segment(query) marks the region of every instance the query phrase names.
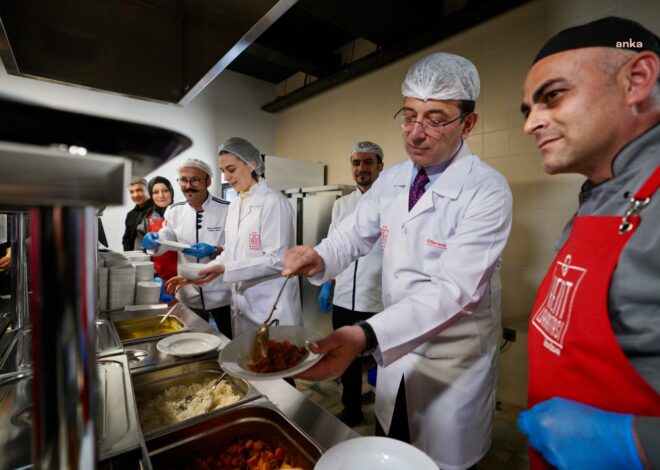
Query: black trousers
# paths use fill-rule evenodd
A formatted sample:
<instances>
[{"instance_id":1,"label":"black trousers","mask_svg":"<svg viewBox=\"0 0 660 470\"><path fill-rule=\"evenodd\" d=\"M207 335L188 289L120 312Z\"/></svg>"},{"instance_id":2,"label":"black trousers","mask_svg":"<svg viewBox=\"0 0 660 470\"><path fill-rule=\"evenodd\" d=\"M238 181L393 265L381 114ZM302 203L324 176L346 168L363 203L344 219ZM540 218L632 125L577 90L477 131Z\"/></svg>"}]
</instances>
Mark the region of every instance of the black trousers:
<instances>
[{"instance_id":1,"label":"black trousers","mask_svg":"<svg viewBox=\"0 0 660 470\"><path fill-rule=\"evenodd\" d=\"M229 305L210 310L192 309L194 312L206 321L209 322L210 318L213 318L220 332L230 339L233 338L231 327L231 310Z\"/></svg>"},{"instance_id":2,"label":"black trousers","mask_svg":"<svg viewBox=\"0 0 660 470\"><path fill-rule=\"evenodd\" d=\"M376 420L375 431L376 436L388 437L402 441L407 443L411 443L407 414L406 396L405 389L405 383L402 377L398 390L389 433L385 433L377 418ZM475 465L466 470L476 470L477 466Z\"/></svg>"},{"instance_id":3,"label":"black trousers","mask_svg":"<svg viewBox=\"0 0 660 470\"><path fill-rule=\"evenodd\" d=\"M405 383L402 377L399 387L396 398L391 425L390 426L389 433L385 433L377 418L375 429L376 436L387 437L393 438L410 444L410 436L408 423L406 399L405 387Z\"/></svg>"},{"instance_id":4,"label":"black trousers","mask_svg":"<svg viewBox=\"0 0 660 470\"><path fill-rule=\"evenodd\" d=\"M341 376L341 380L343 388L342 395L342 403L347 414L360 414L362 403L362 358L356 358ZM360 312L333 305L332 323L334 329L352 325L358 321L363 321L368 319L374 315L374 312Z\"/></svg>"}]
</instances>

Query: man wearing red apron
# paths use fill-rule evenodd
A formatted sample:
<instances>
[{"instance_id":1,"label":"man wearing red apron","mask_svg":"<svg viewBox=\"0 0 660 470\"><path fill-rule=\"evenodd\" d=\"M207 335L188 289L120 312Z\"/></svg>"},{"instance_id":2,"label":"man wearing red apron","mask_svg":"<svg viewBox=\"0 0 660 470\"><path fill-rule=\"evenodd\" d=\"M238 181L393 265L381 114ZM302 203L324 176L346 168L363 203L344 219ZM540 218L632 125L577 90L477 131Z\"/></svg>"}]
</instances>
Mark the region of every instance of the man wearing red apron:
<instances>
[{"instance_id":1,"label":"man wearing red apron","mask_svg":"<svg viewBox=\"0 0 660 470\"><path fill-rule=\"evenodd\" d=\"M660 86L657 82L660 68L660 40L640 24L618 18L608 18L560 32L541 49L524 83L522 112L525 116L525 131L535 137L546 173L578 173L587 176L580 195L580 208L560 239L560 249L539 288L530 319L529 336L530 378L528 400L530 409L520 414L518 427L530 440L532 467L620 469L660 468L660 253Z\"/></svg>"}]
</instances>

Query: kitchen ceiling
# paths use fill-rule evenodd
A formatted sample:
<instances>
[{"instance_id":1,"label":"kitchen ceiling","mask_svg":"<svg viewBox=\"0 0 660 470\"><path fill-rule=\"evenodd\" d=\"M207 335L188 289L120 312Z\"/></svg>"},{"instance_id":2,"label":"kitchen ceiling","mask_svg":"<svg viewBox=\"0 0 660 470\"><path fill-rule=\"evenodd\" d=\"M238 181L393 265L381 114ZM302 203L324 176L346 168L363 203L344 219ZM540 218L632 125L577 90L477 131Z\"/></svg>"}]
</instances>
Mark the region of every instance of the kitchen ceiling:
<instances>
[{"instance_id":1,"label":"kitchen ceiling","mask_svg":"<svg viewBox=\"0 0 660 470\"><path fill-rule=\"evenodd\" d=\"M202 0L52 0L45 2L38 0L0 0L0 56L9 74L56 81L158 101L186 104L225 68L276 84L300 73L311 79L301 86L262 106L265 111L275 112L338 84L389 63L523 3L527 0L350 0ZM355 60L343 58L338 50L364 40L373 45L372 52Z\"/></svg>"}]
</instances>

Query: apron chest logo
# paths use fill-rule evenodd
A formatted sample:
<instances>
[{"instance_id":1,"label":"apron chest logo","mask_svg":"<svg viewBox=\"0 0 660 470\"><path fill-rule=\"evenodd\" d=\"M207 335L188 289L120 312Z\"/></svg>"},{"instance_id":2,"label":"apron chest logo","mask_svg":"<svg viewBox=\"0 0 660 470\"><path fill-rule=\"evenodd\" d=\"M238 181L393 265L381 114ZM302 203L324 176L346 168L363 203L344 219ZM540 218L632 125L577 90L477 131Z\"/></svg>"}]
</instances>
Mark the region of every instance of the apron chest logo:
<instances>
[{"instance_id":1,"label":"apron chest logo","mask_svg":"<svg viewBox=\"0 0 660 470\"><path fill-rule=\"evenodd\" d=\"M581 282L587 271L583 268L571 265L572 257L569 253L563 261L557 261L553 273L551 282L545 298L538 309L532 315L532 324L544 337L544 347L556 355L561 355L565 336L569 326L572 313L573 302Z\"/></svg>"},{"instance_id":2,"label":"apron chest logo","mask_svg":"<svg viewBox=\"0 0 660 470\"><path fill-rule=\"evenodd\" d=\"M261 243L260 236L257 232L253 232L249 234L249 249L252 250L260 250L261 248Z\"/></svg>"},{"instance_id":3,"label":"apron chest logo","mask_svg":"<svg viewBox=\"0 0 660 470\"><path fill-rule=\"evenodd\" d=\"M389 230L387 226L385 225L384 225L382 226L381 227L381 244L383 251L386 247L388 234L389 234Z\"/></svg>"}]
</instances>

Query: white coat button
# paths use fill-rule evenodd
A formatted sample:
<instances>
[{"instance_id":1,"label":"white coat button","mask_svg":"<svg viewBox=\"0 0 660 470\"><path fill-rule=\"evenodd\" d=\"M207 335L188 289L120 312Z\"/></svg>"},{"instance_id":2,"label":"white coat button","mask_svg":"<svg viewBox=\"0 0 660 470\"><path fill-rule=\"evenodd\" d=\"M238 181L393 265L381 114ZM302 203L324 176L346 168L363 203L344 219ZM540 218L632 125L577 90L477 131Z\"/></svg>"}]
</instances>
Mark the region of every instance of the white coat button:
<instances>
[{"instance_id":1,"label":"white coat button","mask_svg":"<svg viewBox=\"0 0 660 470\"><path fill-rule=\"evenodd\" d=\"M406 227L404 227L406 226L402 227L402 232L406 235L407 235L408 231Z\"/></svg>"}]
</instances>

